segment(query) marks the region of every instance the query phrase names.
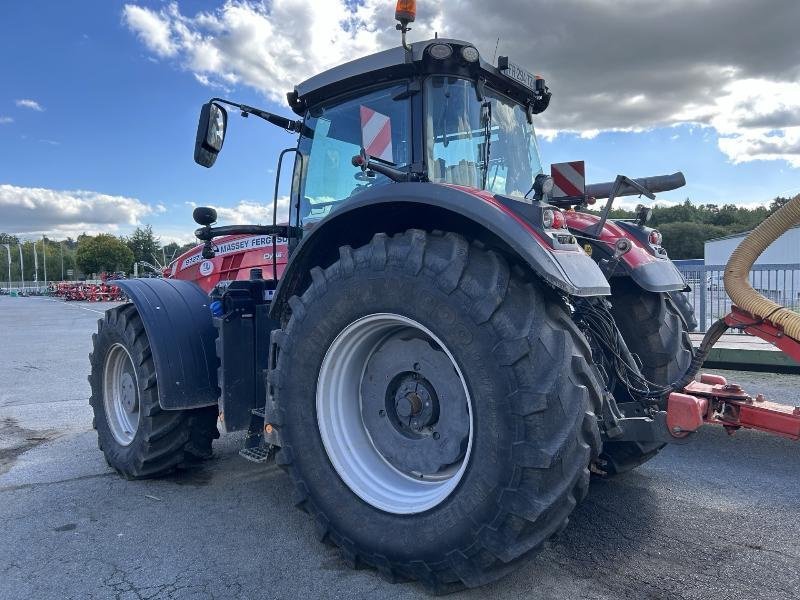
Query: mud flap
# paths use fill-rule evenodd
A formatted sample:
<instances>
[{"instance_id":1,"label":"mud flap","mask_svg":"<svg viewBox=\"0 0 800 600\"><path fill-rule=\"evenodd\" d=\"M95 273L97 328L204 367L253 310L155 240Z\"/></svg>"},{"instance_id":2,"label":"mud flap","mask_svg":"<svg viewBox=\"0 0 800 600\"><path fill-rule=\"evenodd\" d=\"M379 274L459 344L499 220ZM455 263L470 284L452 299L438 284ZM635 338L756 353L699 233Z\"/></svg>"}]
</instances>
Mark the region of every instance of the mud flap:
<instances>
[{"instance_id":1,"label":"mud flap","mask_svg":"<svg viewBox=\"0 0 800 600\"><path fill-rule=\"evenodd\" d=\"M212 323L208 296L200 287L189 281L166 279L134 279L114 281L114 285L121 287L139 311L151 346L158 384L159 404L165 410L191 409L217 404L219 393L217 379L217 360L215 352L216 331Z\"/></svg>"}]
</instances>

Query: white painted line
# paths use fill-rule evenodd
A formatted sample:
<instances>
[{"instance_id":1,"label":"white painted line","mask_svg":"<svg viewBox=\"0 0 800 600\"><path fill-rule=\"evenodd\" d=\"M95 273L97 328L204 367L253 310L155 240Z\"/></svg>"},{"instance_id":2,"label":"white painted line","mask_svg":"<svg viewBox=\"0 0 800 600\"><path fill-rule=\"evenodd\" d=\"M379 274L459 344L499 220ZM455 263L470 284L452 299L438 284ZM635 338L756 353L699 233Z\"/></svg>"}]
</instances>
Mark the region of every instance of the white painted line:
<instances>
[{"instance_id":1,"label":"white painted line","mask_svg":"<svg viewBox=\"0 0 800 600\"><path fill-rule=\"evenodd\" d=\"M33 296L32 299L43 300L60 303L64 305L72 308L76 308L92 312L99 314L105 314L105 311L101 311L86 307L66 302L66 301L57 300L50 298Z\"/></svg>"}]
</instances>

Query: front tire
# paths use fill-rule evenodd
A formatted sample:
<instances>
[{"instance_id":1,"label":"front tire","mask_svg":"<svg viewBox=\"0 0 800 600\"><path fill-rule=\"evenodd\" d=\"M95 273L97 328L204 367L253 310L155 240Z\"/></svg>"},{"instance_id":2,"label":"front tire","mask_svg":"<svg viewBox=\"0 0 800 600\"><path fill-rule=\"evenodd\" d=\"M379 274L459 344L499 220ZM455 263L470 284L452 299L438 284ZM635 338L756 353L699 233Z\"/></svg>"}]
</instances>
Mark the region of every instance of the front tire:
<instances>
[{"instance_id":1,"label":"front tire","mask_svg":"<svg viewBox=\"0 0 800 600\"><path fill-rule=\"evenodd\" d=\"M93 350L90 355L91 371L89 378L92 392L90 403L94 412L94 423L98 436L98 444L110 466L130 480L164 475L185 464L210 457L212 440L220 436L216 427L217 411L215 407L186 410L165 411L159 406L156 374L149 342L140 316L133 304L126 304L106 311L104 318L98 321L98 332L93 335Z\"/></svg>"},{"instance_id":2,"label":"front tire","mask_svg":"<svg viewBox=\"0 0 800 600\"><path fill-rule=\"evenodd\" d=\"M557 297L549 297L521 271L511 270L503 258L454 234L431 234L413 230L391 237L378 233L369 244L356 250L341 247L339 260L328 268L311 270L312 283L302 296L290 299L291 315L283 330L274 332L267 421L279 427L283 444L275 460L287 469L296 488L298 505L314 516L320 537L337 545L350 565L369 564L390 579L419 579L436 591L478 586L501 577L567 523L568 515L587 492L590 462L597 456L600 441L595 414L600 409L601 389L590 363L590 349ZM438 439L439 444L454 441L457 445L440 453L430 439L407 432L408 444L377 419L393 419L392 406L406 416L404 376L419 372L421 400L439 398L436 414L414 416L432 431L446 422L451 437ZM363 410L378 410L374 417Z\"/></svg>"}]
</instances>

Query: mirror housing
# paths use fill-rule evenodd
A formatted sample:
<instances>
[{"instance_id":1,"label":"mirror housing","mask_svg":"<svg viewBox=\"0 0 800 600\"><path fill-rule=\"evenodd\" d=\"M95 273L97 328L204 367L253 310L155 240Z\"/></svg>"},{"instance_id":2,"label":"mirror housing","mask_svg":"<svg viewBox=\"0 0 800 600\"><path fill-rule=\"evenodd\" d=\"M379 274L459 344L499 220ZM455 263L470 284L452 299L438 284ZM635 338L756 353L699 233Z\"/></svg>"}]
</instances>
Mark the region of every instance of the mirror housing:
<instances>
[{"instance_id":1,"label":"mirror housing","mask_svg":"<svg viewBox=\"0 0 800 600\"><path fill-rule=\"evenodd\" d=\"M194 159L197 164L209 168L215 163L217 157L223 146L227 125L227 111L221 106L213 102L208 102L202 106L198 123L194 154Z\"/></svg>"},{"instance_id":2,"label":"mirror housing","mask_svg":"<svg viewBox=\"0 0 800 600\"><path fill-rule=\"evenodd\" d=\"M217 213L215 209L211 207L196 207L193 211L193 220L198 224L204 226L209 226L217 221Z\"/></svg>"}]
</instances>

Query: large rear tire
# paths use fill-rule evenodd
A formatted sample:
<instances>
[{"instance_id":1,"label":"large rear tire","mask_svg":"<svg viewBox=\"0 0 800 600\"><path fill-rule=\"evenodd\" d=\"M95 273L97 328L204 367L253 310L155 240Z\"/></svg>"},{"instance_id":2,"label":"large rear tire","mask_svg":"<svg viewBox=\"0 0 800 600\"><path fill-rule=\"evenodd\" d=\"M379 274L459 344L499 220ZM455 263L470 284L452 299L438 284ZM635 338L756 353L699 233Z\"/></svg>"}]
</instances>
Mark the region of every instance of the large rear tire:
<instances>
[{"instance_id":1,"label":"large rear tire","mask_svg":"<svg viewBox=\"0 0 800 600\"><path fill-rule=\"evenodd\" d=\"M106 311L104 318L98 321L98 332L93 335L93 350L90 355L91 371L89 378L92 394L90 400L94 413L94 425L98 434L98 444L109 464L127 479L138 479L164 475L185 464L210 457L212 440L220 436L216 426L217 412L216 406L187 410L165 411L159 406L156 374L148 338L138 312L132 304L126 304Z\"/></svg>"},{"instance_id":2,"label":"large rear tire","mask_svg":"<svg viewBox=\"0 0 800 600\"><path fill-rule=\"evenodd\" d=\"M693 349L686 321L670 294L648 292L628 280L614 282L612 289L612 313L619 329L630 351L640 358L642 373L648 380L660 385L667 385L674 382L684 375L690 364L693 354ZM665 445L660 443L612 442L604 443L601 459L605 462L604 470L611 474L617 474L628 471L655 457Z\"/></svg>"},{"instance_id":3,"label":"large rear tire","mask_svg":"<svg viewBox=\"0 0 800 600\"><path fill-rule=\"evenodd\" d=\"M588 491L590 462L597 457L600 441L595 414L600 410L602 390L590 362L591 350L558 297L548 296L520 270L510 270L503 257L455 235L412 230L390 237L380 233L362 248L341 247L339 260L326 269L312 268L310 285L302 296L290 299L291 314L284 329L274 332L266 420L279 428L283 444L275 459L287 470L296 488L298 505L314 517L320 537L338 546L349 565L370 564L391 580L418 579L437 592L482 585L504 575L566 524L571 512ZM436 410L424 413L431 399L437 399ZM405 418L412 419L413 431L405 431Z\"/></svg>"}]
</instances>

